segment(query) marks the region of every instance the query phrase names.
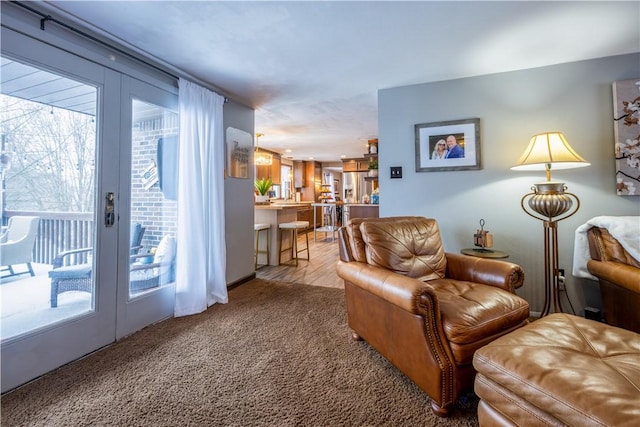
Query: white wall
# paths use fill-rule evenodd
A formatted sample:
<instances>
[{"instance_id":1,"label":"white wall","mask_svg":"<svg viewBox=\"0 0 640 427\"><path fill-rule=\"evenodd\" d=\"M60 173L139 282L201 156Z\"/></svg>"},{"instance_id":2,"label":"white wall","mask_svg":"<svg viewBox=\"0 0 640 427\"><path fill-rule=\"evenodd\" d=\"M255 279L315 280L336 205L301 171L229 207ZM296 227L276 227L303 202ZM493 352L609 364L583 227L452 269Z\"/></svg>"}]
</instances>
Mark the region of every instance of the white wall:
<instances>
[{"instance_id":1,"label":"white wall","mask_svg":"<svg viewBox=\"0 0 640 427\"><path fill-rule=\"evenodd\" d=\"M597 282L571 277L575 229L592 217L602 215L640 215L640 196L624 197L615 195L612 82L640 77L640 54L631 54L514 72L380 90L379 95L380 216L421 215L438 219L446 251L457 252L464 247L473 247L473 235L481 218L485 219L486 227L494 236L494 247L510 253L509 261L520 264L526 273L525 284L518 293L529 301L533 312L541 311L544 299L543 252L543 223L522 212L520 201L534 183L545 181L544 172L516 172L510 170L524 150L531 136L540 132L560 130L579 154L591 163L590 167L553 172L554 180L566 182L569 191L581 199L581 209L572 217L559 223L560 267L566 269L568 295L577 314L582 315L584 306L601 307ZM415 172L414 124L480 117L482 170L449 172ZM403 166L403 179L389 179L389 166Z\"/></svg>"},{"instance_id":2,"label":"white wall","mask_svg":"<svg viewBox=\"0 0 640 427\"><path fill-rule=\"evenodd\" d=\"M253 248L254 236L253 226L254 220L254 168L249 166L249 175L248 179L230 178L225 178L225 223L226 245L226 281L228 285L254 274ZM254 135L254 110L231 100L224 106L224 121L225 135L227 127L232 127Z\"/></svg>"}]
</instances>

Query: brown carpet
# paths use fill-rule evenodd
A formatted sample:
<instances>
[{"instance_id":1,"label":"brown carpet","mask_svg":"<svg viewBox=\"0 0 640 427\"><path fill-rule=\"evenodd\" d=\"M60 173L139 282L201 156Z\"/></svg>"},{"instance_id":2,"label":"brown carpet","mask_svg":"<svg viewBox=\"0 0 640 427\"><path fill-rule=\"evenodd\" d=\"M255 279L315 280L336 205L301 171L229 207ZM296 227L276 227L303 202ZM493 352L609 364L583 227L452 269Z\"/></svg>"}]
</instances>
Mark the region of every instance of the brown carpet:
<instances>
[{"instance_id":1,"label":"brown carpet","mask_svg":"<svg viewBox=\"0 0 640 427\"><path fill-rule=\"evenodd\" d=\"M200 315L168 320L149 327L95 354L59 369L21 388L1 397L1 426L340 426L476 426L477 398L471 395L461 399L453 416L447 419L438 418L431 413L427 396L366 343L351 341L346 321L343 290L255 279L230 291L228 305L216 305Z\"/></svg>"}]
</instances>

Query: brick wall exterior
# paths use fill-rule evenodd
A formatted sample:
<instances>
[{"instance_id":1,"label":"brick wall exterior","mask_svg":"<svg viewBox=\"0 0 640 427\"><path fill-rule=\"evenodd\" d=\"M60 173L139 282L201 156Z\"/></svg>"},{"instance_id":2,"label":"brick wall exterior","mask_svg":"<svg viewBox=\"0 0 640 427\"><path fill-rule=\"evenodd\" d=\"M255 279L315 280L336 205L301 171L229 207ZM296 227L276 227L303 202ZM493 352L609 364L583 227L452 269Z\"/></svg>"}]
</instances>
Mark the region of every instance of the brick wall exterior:
<instances>
[{"instance_id":1,"label":"brick wall exterior","mask_svg":"<svg viewBox=\"0 0 640 427\"><path fill-rule=\"evenodd\" d=\"M132 171L131 194L131 223L141 223L146 229L142 241L143 251L147 251L151 248L157 246L164 235L170 233L176 236L176 226L177 206L176 201L165 198L157 182L148 190L144 187L142 174L150 164L157 164L157 144L159 138L176 135L178 134L178 115L173 115L169 117L141 120L134 124L132 143Z\"/></svg>"}]
</instances>

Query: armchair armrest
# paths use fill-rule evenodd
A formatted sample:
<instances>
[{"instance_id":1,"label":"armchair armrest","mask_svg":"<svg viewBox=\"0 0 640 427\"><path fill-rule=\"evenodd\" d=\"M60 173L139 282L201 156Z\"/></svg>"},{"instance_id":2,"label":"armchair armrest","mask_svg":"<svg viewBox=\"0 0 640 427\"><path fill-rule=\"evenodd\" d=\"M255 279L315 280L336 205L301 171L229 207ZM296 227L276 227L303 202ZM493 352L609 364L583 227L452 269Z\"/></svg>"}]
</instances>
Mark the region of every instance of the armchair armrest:
<instances>
[{"instance_id":1,"label":"armchair armrest","mask_svg":"<svg viewBox=\"0 0 640 427\"><path fill-rule=\"evenodd\" d=\"M434 289L427 283L385 269L360 262L347 262L339 261L337 265L337 273L341 278L413 314L424 314L419 302L421 298L432 299L435 312L439 311Z\"/></svg>"},{"instance_id":2,"label":"armchair armrest","mask_svg":"<svg viewBox=\"0 0 640 427\"><path fill-rule=\"evenodd\" d=\"M94 249L91 247L89 248L82 248L61 252L57 254L53 261L53 268L58 268L63 266L64 260L65 257L76 254L79 254L92 251Z\"/></svg>"},{"instance_id":3,"label":"armchair armrest","mask_svg":"<svg viewBox=\"0 0 640 427\"><path fill-rule=\"evenodd\" d=\"M515 289L521 287L524 281L524 272L520 266L516 264L503 261L475 257L452 253L446 253L447 262L446 277L454 279L475 282L500 288L515 294Z\"/></svg>"},{"instance_id":4,"label":"armchair armrest","mask_svg":"<svg viewBox=\"0 0 640 427\"><path fill-rule=\"evenodd\" d=\"M589 272L600 279L627 289L628 290L640 294L640 269L631 265L615 262L589 260L587 263L587 267Z\"/></svg>"}]
</instances>

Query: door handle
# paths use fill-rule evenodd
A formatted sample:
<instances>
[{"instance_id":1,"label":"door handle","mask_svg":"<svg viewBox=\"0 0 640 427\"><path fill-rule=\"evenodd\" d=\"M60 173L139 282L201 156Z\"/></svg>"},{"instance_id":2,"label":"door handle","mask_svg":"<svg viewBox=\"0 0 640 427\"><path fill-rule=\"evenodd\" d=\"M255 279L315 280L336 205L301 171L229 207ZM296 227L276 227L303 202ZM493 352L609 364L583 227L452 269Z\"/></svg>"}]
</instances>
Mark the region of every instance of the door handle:
<instances>
[{"instance_id":1,"label":"door handle","mask_svg":"<svg viewBox=\"0 0 640 427\"><path fill-rule=\"evenodd\" d=\"M112 227L115 222L115 194L112 192L106 192L105 215L105 227Z\"/></svg>"}]
</instances>

